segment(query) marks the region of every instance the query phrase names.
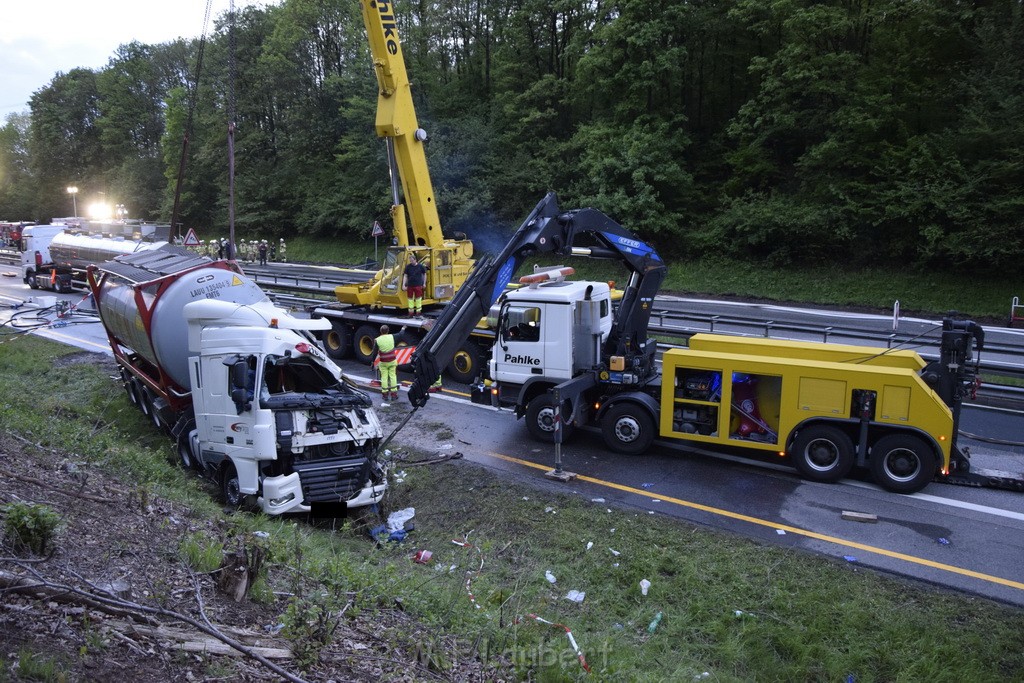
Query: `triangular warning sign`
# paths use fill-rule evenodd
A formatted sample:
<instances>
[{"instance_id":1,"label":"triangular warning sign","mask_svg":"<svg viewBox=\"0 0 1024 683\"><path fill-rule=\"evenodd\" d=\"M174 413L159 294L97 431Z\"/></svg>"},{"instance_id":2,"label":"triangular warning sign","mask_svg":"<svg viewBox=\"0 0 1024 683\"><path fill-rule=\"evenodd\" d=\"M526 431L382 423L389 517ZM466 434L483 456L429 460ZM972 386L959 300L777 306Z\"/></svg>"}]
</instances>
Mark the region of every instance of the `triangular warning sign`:
<instances>
[{"instance_id":1,"label":"triangular warning sign","mask_svg":"<svg viewBox=\"0 0 1024 683\"><path fill-rule=\"evenodd\" d=\"M197 246L201 245L193 228L189 228L189 229L183 242L183 245L187 247Z\"/></svg>"},{"instance_id":2,"label":"triangular warning sign","mask_svg":"<svg viewBox=\"0 0 1024 683\"><path fill-rule=\"evenodd\" d=\"M371 236L375 237L379 237L385 234L384 230L379 223L380 222L375 221L372 229Z\"/></svg>"},{"instance_id":3,"label":"triangular warning sign","mask_svg":"<svg viewBox=\"0 0 1024 683\"><path fill-rule=\"evenodd\" d=\"M236 275L234 275L230 286L238 286L243 284L243 283L240 278Z\"/></svg>"}]
</instances>

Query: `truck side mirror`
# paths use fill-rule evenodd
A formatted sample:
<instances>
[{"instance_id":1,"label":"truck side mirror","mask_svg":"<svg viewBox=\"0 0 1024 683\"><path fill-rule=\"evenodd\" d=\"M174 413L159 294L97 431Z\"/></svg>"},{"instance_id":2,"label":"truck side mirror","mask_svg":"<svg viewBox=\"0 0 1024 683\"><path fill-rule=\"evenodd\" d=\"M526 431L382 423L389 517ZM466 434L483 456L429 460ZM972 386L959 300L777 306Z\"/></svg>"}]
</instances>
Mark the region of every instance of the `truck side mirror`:
<instances>
[{"instance_id":1,"label":"truck side mirror","mask_svg":"<svg viewBox=\"0 0 1024 683\"><path fill-rule=\"evenodd\" d=\"M251 408L251 401L254 395L255 377L252 378L252 386L250 386L250 374L247 362L240 360L231 365L230 372L231 397L237 409L239 414Z\"/></svg>"}]
</instances>

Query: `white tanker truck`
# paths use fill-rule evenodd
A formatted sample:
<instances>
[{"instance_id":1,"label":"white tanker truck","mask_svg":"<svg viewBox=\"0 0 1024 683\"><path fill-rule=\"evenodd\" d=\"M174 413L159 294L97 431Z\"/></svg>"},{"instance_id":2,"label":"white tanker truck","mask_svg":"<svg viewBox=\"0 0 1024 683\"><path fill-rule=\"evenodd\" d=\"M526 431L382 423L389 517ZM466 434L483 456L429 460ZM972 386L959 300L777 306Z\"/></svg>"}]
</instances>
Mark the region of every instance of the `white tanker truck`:
<instances>
[{"instance_id":1,"label":"white tanker truck","mask_svg":"<svg viewBox=\"0 0 1024 683\"><path fill-rule=\"evenodd\" d=\"M211 260L171 245L158 249L124 256L88 269L88 281L130 400L176 440L180 464L211 476L220 487L225 503L239 506L249 497L268 515L305 512L342 517L344 509L378 503L386 489L386 473L376 457L382 429L369 396L351 384L315 343L312 331L330 327L329 321L296 318L276 305L232 263Z\"/></svg>"},{"instance_id":2,"label":"white tanker truck","mask_svg":"<svg viewBox=\"0 0 1024 683\"><path fill-rule=\"evenodd\" d=\"M123 237L106 237L102 235L69 232L66 225L39 225L24 228L20 242L21 262L23 281L33 289L44 289L63 293L72 291L76 276L81 283L87 267L125 254L157 249L167 244L166 241L147 239L131 239Z\"/></svg>"}]
</instances>

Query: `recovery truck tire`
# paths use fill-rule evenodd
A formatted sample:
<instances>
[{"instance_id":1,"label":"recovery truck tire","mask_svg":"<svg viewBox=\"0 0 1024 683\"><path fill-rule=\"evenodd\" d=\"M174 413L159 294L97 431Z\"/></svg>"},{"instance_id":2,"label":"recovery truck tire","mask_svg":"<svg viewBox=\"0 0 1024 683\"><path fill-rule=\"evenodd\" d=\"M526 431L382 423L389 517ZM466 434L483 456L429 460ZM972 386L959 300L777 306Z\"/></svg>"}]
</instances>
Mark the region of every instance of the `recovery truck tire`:
<instances>
[{"instance_id":1,"label":"recovery truck tire","mask_svg":"<svg viewBox=\"0 0 1024 683\"><path fill-rule=\"evenodd\" d=\"M817 424L802 428L792 447L790 454L797 470L807 479L819 482L835 482L848 475L855 461L855 450L851 439L841 430L833 426Z\"/></svg>"},{"instance_id":2,"label":"recovery truck tire","mask_svg":"<svg viewBox=\"0 0 1024 683\"><path fill-rule=\"evenodd\" d=\"M909 434L890 434L878 440L871 449L869 465L875 482L890 491L898 493L911 493L921 490L936 476L936 456L934 451L922 438Z\"/></svg>"},{"instance_id":3,"label":"recovery truck tire","mask_svg":"<svg viewBox=\"0 0 1024 683\"><path fill-rule=\"evenodd\" d=\"M529 400L525 416L527 429L532 438L538 441L546 443L554 443L556 410L552 397L546 393L542 393ZM566 424L563 419L562 428L562 442L568 440L574 431L574 425Z\"/></svg>"},{"instance_id":4,"label":"recovery truck tire","mask_svg":"<svg viewBox=\"0 0 1024 683\"><path fill-rule=\"evenodd\" d=\"M483 357L479 347L474 342L470 341L457 350L446 370L448 375L455 381L465 384L469 384L480 374L483 363Z\"/></svg>"},{"instance_id":5,"label":"recovery truck tire","mask_svg":"<svg viewBox=\"0 0 1024 683\"><path fill-rule=\"evenodd\" d=\"M332 360L342 360L348 357L352 351L353 337L352 328L345 323L337 321L331 321L332 328L323 332L322 341L326 353Z\"/></svg>"},{"instance_id":6,"label":"recovery truck tire","mask_svg":"<svg viewBox=\"0 0 1024 683\"><path fill-rule=\"evenodd\" d=\"M652 443L656 435L656 426L653 418L644 407L633 403L623 403L612 407L602 416L601 423L602 434L607 447L614 452L629 455L637 455L646 451Z\"/></svg>"},{"instance_id":7,"label":"recovery truck tire","mask_svg":"<svg viewBox=\"0 0 1024 683\"><path fill-rule=\"evenodd\" d=\"M373 353L375 340L379 333L379 328L371 325L363 325L356 329L354 337L352 341L353 351L356 359L367 365L371 364Z\"/></svg>"}]
</instances>

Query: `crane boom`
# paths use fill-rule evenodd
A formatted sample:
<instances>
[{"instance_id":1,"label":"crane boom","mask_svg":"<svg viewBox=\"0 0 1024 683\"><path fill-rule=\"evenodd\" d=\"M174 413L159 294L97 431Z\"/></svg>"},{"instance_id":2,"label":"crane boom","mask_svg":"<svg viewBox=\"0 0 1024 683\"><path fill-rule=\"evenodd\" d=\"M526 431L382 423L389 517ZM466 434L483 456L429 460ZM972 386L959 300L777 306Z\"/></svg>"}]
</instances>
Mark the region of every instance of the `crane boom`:
<instances>
[{"instance_id":1,"label":"crane boom","mask_svg":"<svg viewBox=\"0 0 1024 683\"><path fill-rule=\"evenodd\" d=\"M427 135L418 125L392 3L388 0L361 0L360 5L367 32L373 64L379 87L376 126L377 135L387 140L392 177L399 175L416 245L434 248L443 247L444 241L423 145ZM408 232L405 228L406 215L399 197L395 194L392 215L399 246L408 246Z\"/></svg>"}]
</instances>

